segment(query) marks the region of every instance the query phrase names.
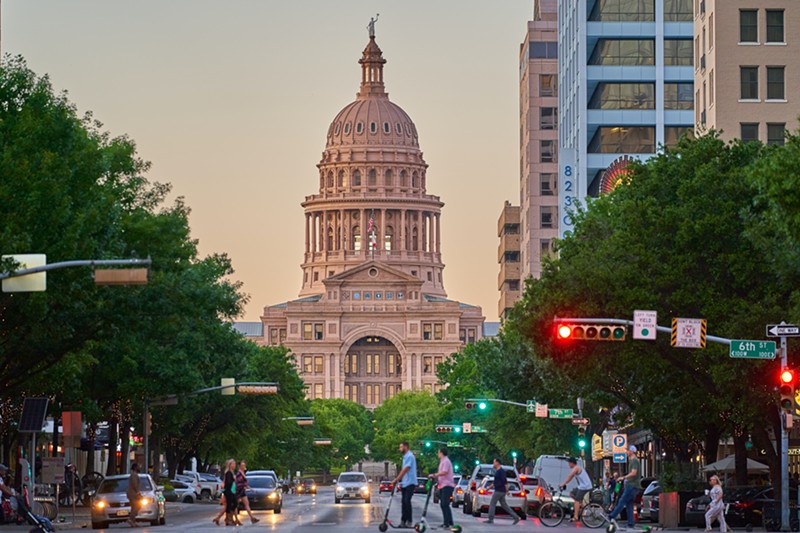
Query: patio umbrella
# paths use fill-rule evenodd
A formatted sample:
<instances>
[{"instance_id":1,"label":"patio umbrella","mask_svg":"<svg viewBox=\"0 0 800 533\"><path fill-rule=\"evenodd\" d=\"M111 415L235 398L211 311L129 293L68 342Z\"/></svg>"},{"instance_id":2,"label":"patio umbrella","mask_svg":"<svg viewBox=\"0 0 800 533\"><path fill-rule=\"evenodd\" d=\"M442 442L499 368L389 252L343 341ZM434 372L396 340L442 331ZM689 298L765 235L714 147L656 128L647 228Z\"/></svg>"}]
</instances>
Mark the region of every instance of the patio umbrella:
<instances>
[{"instance_id":1,"label":"patio umbrella","mask_svg":"<svg viewBox=\"0 0 800 533\"><path fill-rule=\"evenodd\" d=\"M703 469L705 472L732 473L736 471L735 462L735 455L729 455L723 459L707 465ZM752 473L765 472L769 472L769 467L766 465L748 458L747 461L747 471Z\"/></svg>"}]
</instances>

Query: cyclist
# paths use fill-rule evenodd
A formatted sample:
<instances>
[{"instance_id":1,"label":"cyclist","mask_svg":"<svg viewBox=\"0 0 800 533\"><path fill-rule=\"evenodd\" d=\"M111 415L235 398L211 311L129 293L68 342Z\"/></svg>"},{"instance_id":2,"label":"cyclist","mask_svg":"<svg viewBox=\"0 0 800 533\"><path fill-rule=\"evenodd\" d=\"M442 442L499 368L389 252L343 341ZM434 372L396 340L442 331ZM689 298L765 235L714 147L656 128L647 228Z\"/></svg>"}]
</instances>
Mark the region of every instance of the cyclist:
<instances>
[{"instance_id":1,"label":"cyclist","mask_svg":"<svg viewBox=\"0 0 800 533\"><path fill-rule=\"evenodd\" d=\"M576 458L572 457L567 461L571 468L571 471L560 487L562 491L566 489L567 484L574 478L577 482L577 487L570 493L574 501L574 513L572 521L576 523L579 519L581 506L585 496L591 491L592 487L591 478L584 468L580 467Z\"/></svg>"}]
</instances>

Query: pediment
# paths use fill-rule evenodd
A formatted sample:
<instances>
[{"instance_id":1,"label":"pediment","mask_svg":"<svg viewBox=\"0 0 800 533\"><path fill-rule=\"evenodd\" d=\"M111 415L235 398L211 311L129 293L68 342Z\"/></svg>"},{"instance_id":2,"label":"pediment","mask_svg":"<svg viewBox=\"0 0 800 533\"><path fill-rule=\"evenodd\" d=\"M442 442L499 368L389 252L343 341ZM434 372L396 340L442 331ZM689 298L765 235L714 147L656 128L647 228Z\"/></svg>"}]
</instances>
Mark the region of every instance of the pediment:
<instances>
[{"instance_id":1,"label":"pediment","mask_svg":"<svg viewBox=\"0 0 800 533\"><path fill-rule=\"evenodd\" d=\"M398 283L418 285L421 286L423 282L418 278L382 263L374 261L368 261L360 266L350 269L323 280L324 285L339 286L353 284L373 284Z\"/></svg>"}]
</instances>

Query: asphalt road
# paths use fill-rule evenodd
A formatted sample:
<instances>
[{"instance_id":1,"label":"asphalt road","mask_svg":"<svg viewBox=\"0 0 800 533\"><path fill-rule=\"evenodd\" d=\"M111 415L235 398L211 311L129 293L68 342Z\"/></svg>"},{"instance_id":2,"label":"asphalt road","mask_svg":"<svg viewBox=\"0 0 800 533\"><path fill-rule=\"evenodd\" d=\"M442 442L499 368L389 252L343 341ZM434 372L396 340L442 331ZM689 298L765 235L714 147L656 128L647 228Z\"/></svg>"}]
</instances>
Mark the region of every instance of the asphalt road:
<instances>
[{"instance_id":1,"label":"asphalt road","mask_svg":"<svg viewBox=\"0 0 800 533\"><path fill-rule=\"evenodd\" d=\"M136 530L148 533L154 533L174 531L211 532L225 530L263 530L293 533L343 533L357 531L377 531L384 514L384 506L388 504L389 494L373 495L371 504L355 501L344 501L338 505L334 503L333 490L329 488L322 488L318 495L285 495L282 514L276 515L269 511L256 511L256 515L261 521L257 524L250 524L244 513L239 516L245 525L238 528L226 528L214 525L212 519L220 509L218 505L206 503L190 504L168 504L167 525L155 527L143 524ZM454 509L454 519L467 532L537 530L549 530L538 525L534 519L529 519L513 526L510 518L502 515L497 517L494 525L484 524L485 517L479 519L463 514L461 509ZM428 511L427 520L431 531L442 531L438 527L442 522L442 515L439 506L431 501ZM89 527L88 516L82 512L74 523L57 524L59 531L85 531ZM425 495L415 495L413 502L414 510L413 515L415 522L420 519L425 500ZM391 507L390 518L393 522L400 523L400 497L398 493ZM21 533L29 530L19 526L0 526L0 531L14 531ZM105 531L128 530L132 529L126 524L115 524ZM68 512L64 517L72 519Z\"/></svg>"}]
</instances>

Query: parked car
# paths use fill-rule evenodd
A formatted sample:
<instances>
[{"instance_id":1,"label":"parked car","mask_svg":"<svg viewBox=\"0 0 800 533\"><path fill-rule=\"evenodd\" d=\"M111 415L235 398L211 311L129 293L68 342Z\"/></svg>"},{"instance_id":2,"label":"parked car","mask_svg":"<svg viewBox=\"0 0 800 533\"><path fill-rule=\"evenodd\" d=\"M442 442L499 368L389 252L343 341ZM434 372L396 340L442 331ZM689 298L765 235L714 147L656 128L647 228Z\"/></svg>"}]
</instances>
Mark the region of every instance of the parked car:
<instances>
[{"instance_id":1,"label":"parked car","mask_svg":"<svg viewBox=\"0 0 800 533\"><path fill-rule=\"evenodd\" d=\"M545 501L549 501L555 497L557 488L569 474L572 469L568 464L569 456L543 455L538 457L534 465L532 474L526 476L527 485L529 489L536 487L528 492L528 509L531 514L537 513L539 508ZM570 495L571 491L577 487L577 479L573 478L567 485L566 489L558 499L571 510L575 502ZM578 458L580 467L584 466L583 460Z\"/></svg>"},{"instance_id":2,"label":"parked car","mask_svg":"<svg viewBox=\"0 0 800 533\"><path fill-rule=\"evenodd\" d=\"M437 480L434 480L433 497L433 501L438 504L440 499L439 494L439 488ZM460 475L454 475L454 480L456 487L462 476ZM454 501L453 500L453 495L450 496L450 502ZM455 493L455 488L454 491Z\"/></svg>"},{"instance_id":3,"label":"parked car","mask_svg":"<svg viewBox=\"0 0 800 533\"><path fill-rule=\"evenodd\" d=\"M457 509L459 506L464 504L464 500L465 494L468 490L469 480L470 479L463 475L456 485L453 495L452 506Z\"/></svg>"},{"instance_id":4,"label":"parked car","mask_svg":"<svg viewBox=\"0 0 800 533\"><path fill-rule=\"evenodd\" d=\"M129 475L107 476L100 484L92 504L91 515L92 529L103 529L108 528L109 524L127 521L130 515L131 507L127 494ZM139 474L141 495L140 508L137 521L148 521L153 526L164 525L166 521L166 509L163 494L149 474Z\"/></svg>"},{"instance_id":5,"label":"parked car","mask_svg":"<svg viewBox=\"0 0 800 533\"><path fill-rule=\"evenodd\" d=\"M217 499L215 498L221 497L223 487L223 483L221 479L217 476L213 474L207 473L199 473L201 481L201 485L205 488L207 487L212 493L212 498Z\"/></svg>"},{"instance_id":6,"label":"parked car","mask_svg":"<svg viewBox=\"0 0 800 533\"><path fill-rule=\"evenodd\" d=\"M660 522L659 511L659 506L660 494L655 494L650 503L650 521L656 523Z\"/></svg>"},{"instance_id":7,"label":"parked car","mask_svg":"<svg viewBox=\"0 0 800 533\"><path fill-rule=\"evenodd\" d=\"M416 494L426 494L426 489L428 478L424 477L418 477L414 492Z\"/></svg>"},{"instance_id":8,"label":"parked car","mask_svg":"<svg viewBox=\"0 0 800 533\"><path fill-rule=\"evenodd\" d=\"M295 490L296 494L317 494L317 486L315 481L311 478L299 479L295 485Z\"/></svg>"},{"instance_id":9,"label":"parked car","mask_svg":"<svg viewBox=\"0 0 800 533\"><path fill-rule=\"evenodd\" d=\"M338 504L344 499L363 499L365 503L370 503L370 491L368 481L366 475L362 472L345 472L340 474L337 480L335 491L335 503Z\"/></svg>"},{"instance_id":10,"label":"parked car","mask_svg":"<svg viewBox=\"0 0 800 533\"><path fill-rule=\"evenodd\" d=\"M775 511L777 503L774 498L774 492L771 486L748 487L733 487L724 489L723 501L726 505L725 519L729 527L755 527L764 526L767 531L775 530L779 525L779 515ZM704 515L710 500L709 496L700 496L687 501L685 517L686 523L701 526L705 524ZM796 516L797 503L797 488L790 486L790 515ZM793 519L792 527L797 526L796 519Z\"/></svg>"},{"instance_id":11,"label":"parked car","mask_svg":"<svg viewBox=\"0 0 800 533\"><path fill-rule=\"evenodd\" d=\"M488 512L492 496L494 492L494 478L486 476L482 481L473 496L472 511L472 515L479 518L483 512ZM526 492L517 481L508 481L507 486L507 490L506 501L511 509L524 521L527 517L526 509L527 503ZM499 506L495 509L498 515L506 512Z\"/></svg>"},{"instance_id":12,"label":"parked car","mask_svg":"<svg viewBox=\"0 0 800 533\"><path fill-rule=\"evenodd\" d=\"M653 480L646 484L643 482L644 489L642 493L641 503L641 507L638 515L640 520L648 520L652 522L658 522L657 510L655 519L654 520L652 511L653 507L653 501L661 492L658 480Z\"/></svg>"},{"instance_id":13,"label":"parked car","mask_svg":"<svg viewBox=\"0 0 800 533\"><path fill-rule=\"evenodd\" d=\"M379 493L388 492L392 492L394 489L394 485L391 480L386 479L382 479L379 483Z\"/></svg>"},{"instance_id":14,"label":"parked car","mask_svg":"<svg viewBox=\"0 0 800 533\"><path fill-rule=\"evenodd\" d=\"M275 480L270 476L248 475L248 487L245 492L252 510L271 510L276 514L280 514L282 510L282 505L283 501L282 494ZM240 500L239 507L240 510L244 508L243 504Z\"/></svg>"},{"instance_id":15,"label":"parked car","mask_svg":"<svg viewBox=\"0 0 800 533\"><path fill-rule=\"evenodd\" d=\"M475 493L478 489L478 484L487 476L493 477L495 470L493 464L484 463L475 466L472 473L468 487L464 497L464 505L463 510L465 514L472 514L472 505ZM506 472L508 480L512 480L517 481L519 476L515 466L502 465Z\"/></svg>"},{"instance_id":16,"label":"parked car","mask_svg":"<svg viewBox=\"0 0 800 533\"><path fill-rule=\"evenodd\" d=\"M213 475L207 474L201 474L197 472L189 471L185 471L181 474L176 474L175 479L186 483L193 487L198 495L199 499L206 500L210 500L216 498L221 492L221 481ZM208 478L202 476L209 476Z\"/></svg>"},{"instance_id":17,"label":"parked car","mask_svg":"<svg viewBox=\"0 0 800 533\"><path fill-rule=\"evenodd\" d=\"M197 494L192 486L179 480L172 480L161 478L163 479L159 479L159 484L164 487L163 494L165 501L170 502L195 503L198 497Z\"/></svg>"}]
</instances>

